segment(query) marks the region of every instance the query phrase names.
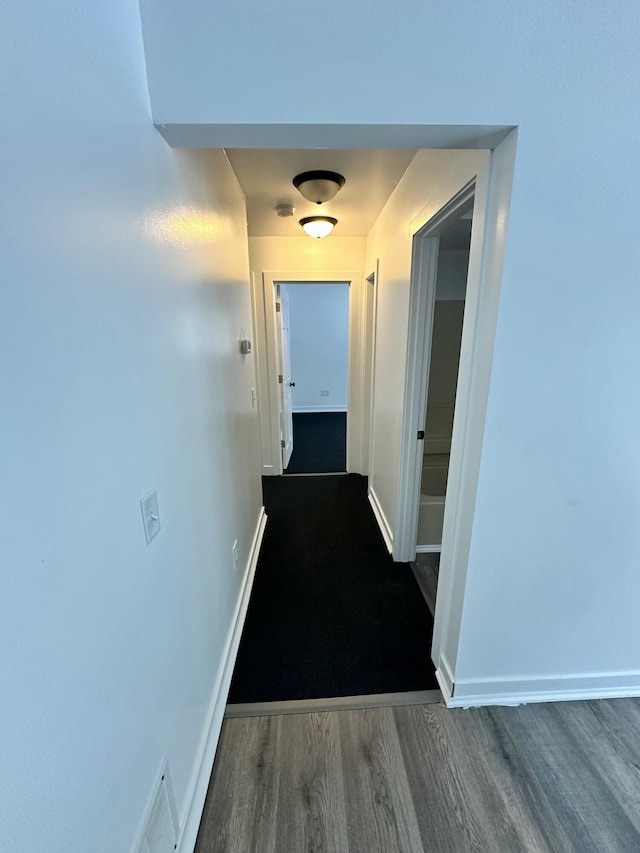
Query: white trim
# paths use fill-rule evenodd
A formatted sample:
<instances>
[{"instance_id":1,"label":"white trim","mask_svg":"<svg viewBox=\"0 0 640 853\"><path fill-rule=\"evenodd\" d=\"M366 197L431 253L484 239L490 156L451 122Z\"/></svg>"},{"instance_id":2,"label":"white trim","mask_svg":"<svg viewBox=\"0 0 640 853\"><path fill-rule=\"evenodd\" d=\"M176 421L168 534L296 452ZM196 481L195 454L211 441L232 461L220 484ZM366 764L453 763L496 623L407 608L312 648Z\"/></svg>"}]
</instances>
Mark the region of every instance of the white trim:
<instances>
[{"instance_id":1,"label":"white trim","mask_svg":"<svg viewBox=\"0 0 640 853\"><path fill-rule=\"evenodd\" d=\"M347 406L339 406L333 405L323 406L301 406L293 408L293 414L300 413L314 413L318 412L335 413L345 413L348 411Z\"/></svg>"},{"instance_id":2,"label":"white trim","mask_svg":"<svg viewBox=\"0 0 640 853\"><path fill-rule=\"evenodd\" d=\"M376 259L375 269L364 279L363 284L361 312L361 381L360 396L361 401L360 436L360 456L361 460L360 473L369 476L372 470L373 454L375 375L376 340L377 321L379 266L379 259ZM367 327L367 308L370 291L372 287L372 311L371 326ZM365 407L368 407L368 434L365 439L364 428L364 419ZM366 364L366 354L369 338L371 342L370 363Z\"/></svg>"},{"instance_id":3,"label":"white trim","mask_svg":"<svg viewBox=\"0 0 640 853\"><path fill-rule=\"evenodd\" d=\"M410 560L415 553L418 525L419 501L422 470L420 460L424 450L424 442L417 439L417 432L425 429L433 320L436 293L439 246L439 232L450 222L459 217L464 210L472 206L476 189L476 178L473 178L421 228L416 229L413 241L408 333L400 465L395 533L394 559L403 562ZM447 503L455 503L457 496L448 488Z\"/></svg>"},{"instance_id":4,"label":"white trim","mask_svg":"<svg viewBox=\"0 0 640 853\"><path fill-rule=\"evenodd\" d=\"M377 343L378 315L380 270L380 259L376 257L376 262L374 276L374 300L373 323L372 353L371 382L370 421L370 428L368 458L368 477L374 469L374 426L376 373Z\"/></svg>"},{"instance_id":5,"label":"white trim","mask_svg":"<svg viewBox=\"0 0 640 853\"><path fill-rule=\"evenodd\" d=\"M440 667L435 669L436 678L440 687L445 703L448 707L452 707L454 688L452 669L448 661L443 655L440 661Z\"/></svg>"},{"instance_id":6,"label":"white trim","mask_svg":"<svg viewBox=\"0 0 640 853\"><path fill-rule=\"evenodd\" d=\"M442 548L441 544L437 544L433 545L416 545L415 550L416 554L421 553L440 553Z\"/></svg>"},{"instance_id":7,"label":"white trim","mask_svg":"<svg viewBox=\"0 0 640 853\"><path fill-rule=\"evenodd\" d=\"M264 272L263 277L263 294L262 305L264 312L265 341L266 347L266 373L265 378L266 386L264 395L259 395L259 400L264 396L267 400L268 420L264 423L267 428L272 464L272 474L279 475L283 474L281 439L280 406L280 389L278 379L279 364L278 351L278 341L276 304L275 281L270 280Z\"/></svg>"},{"instance_id":8,"label":"white trim","mask_svg":"<svg viewBox=\"0 0 640 853\"><path fill-rule=\"evenodd\" d=\"M271 293L271 300L267 299L268 294L264 282L264 276L257 277L252 271L251 278L254 337L255 343L254 352L256 372L255 376L256 384L258 420L260 431L262 471L262 476L282 475L282 457L280 445L279 411L277 401L278 390L277 383L277 352L274 339L275 311L275 295ZM273 323L269 324L266 317L274 315ZM271 385L275 379L275 391ZM277 426L274 433L274 421Z\"/></svg>"},{"instance_id":9,"label":"white trim","mask_svg":"<svg viewBox=\"0 0 640 853\"><path fill-rule=\"evenodd\" d=\"M345 465L347 472L359 472L359 458L360 438L359 429L354 428L360 421L360 369L361 353L359 304L362 284L362 273L358 272L356 276L349 281L348 306L347 398L350 415L347 420L347 427Z\"/></svg>"},{"instance_id":10,"label":"white trim","mask_svg":"<svg viewBox=\"0 0 640 853\"><path fill-rule=\"evenodd\" d=\"M448 495L455 495L455 500L446 500L432 650L432 656L437 668L446 656L449 661L457 661L478 482L490 381L508 221L516 153L517 131L513 131L491 154L488 171L484 168L477 177L465 310L465 329L463 333L447 489Z\"/></svg>"},{"instance_id":11,"label":"white trim","mask_svg":"<svg viewBox=\"0 0 640 853\"><path fill-rule=\"evenodd\" d=\"M368 498L389 553L393 552L393 533L375 492L373 488L369 486L368 493Z\"/></svg>"},{"instance_id":12,"label":"white trim","mask_svg":"<svg viewBox=\"0 0 640 853\"><path fill-rule=\"evenodd\" d=\"M455 698L445 696L447 707L470 707L500 705L515 705L531 703L637 697L640 697L640 672L624 673L575 675L545 678L502 680L455 680Z\"/></svg>"},{"instance_id":13,"label":"white trim","mask_svg":"<svg viewBox=\"0 0 640 853\"><path fill-rule=\"evenodd\" d=\"M264 506L260 511L235 611L227 637L221 662L209 705L206 724L204 728L198 758L195 762L185 809L181 821L182 830L178 842L178 850L182 853L190 853L194 850L211 774L222 723L229 689L252 587L267 518Z\"/></svg>"}]
</instances>

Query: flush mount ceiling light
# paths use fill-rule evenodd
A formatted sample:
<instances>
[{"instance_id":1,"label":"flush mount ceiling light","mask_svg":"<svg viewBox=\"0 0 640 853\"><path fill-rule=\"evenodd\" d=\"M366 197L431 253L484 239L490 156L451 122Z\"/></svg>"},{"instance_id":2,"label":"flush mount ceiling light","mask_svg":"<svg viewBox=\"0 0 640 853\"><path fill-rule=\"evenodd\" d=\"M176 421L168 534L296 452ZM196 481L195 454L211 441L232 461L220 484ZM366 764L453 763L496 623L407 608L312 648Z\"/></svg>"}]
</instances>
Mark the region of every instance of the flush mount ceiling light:
<instances>
[{"instance_id":1,"label":"flush mount ceiling light","mask_svg":"<svg viewBox=\"0 0 640 853\"><path fill-rule=\"evenodd\" d=\"M311 216L300 219L300 224L308 235L315 238L322 238L330 234L337 222L336 218L325 216Z\"/></svg>"},{"instance_id":2,"label":"flush mount ceiling light","mask_svg":"<svg viewBox=\"0 0 640 853\"><path fill-rule=\"evenodd\" d=\"M330 171L320 170L315 170L302 173L296 176L293 180L293 184L303 196L306 199L317 204L321 204L332 199L345 184L345 178L338 173Z\"/></svg>"}]
</instances>

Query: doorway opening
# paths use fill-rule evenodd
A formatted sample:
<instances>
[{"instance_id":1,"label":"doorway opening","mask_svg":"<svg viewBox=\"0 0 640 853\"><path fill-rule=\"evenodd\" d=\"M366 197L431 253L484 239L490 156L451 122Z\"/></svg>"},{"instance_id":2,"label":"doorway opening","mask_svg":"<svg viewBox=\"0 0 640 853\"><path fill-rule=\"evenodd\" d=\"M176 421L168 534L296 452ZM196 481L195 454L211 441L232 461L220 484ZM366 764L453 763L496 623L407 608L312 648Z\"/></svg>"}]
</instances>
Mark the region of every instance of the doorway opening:
<instances>
[{"instance_id":1,"label":"doorway opening","mask_svg":"<svg viewBox=\"0 0 640 853\"><path fill-rule=\"evenodd\" d=\"M278 340L278 363L279 405L283 474L288 475L346 473L349 345L349 286L347 282L302 282L276 283L276 328Z\"/></svg>"},{"instance_id":2,"label":"doorway opening","mask_svg":"<svg viewBox=\"0 0 640 853\"><path fill-rule=\"evenodd\" d=\"M349 370L346 471L366 479L366 497L392 567L404 566L415 585L408 563L415 559L418 544L436 552L442 545L442 567L431 654L446 699L452 695L456 642L466 570L486 406L516 135L494 150L417 150L385 199L377 199L377 217L356 222L350 207L365 188L355 171L329 210L339 223L327 243L295 235L295 223L275 218L264 197L284 202L293 162L321 156L303 151L261 152L249 169L253 152L232 152L231 163L239 168L241 186L246 182L249 217L249 256L253 285L256 380L260 418L265 504L272 532L279 512L276 491L285 488L291 501L286 511L307 511L300 532L294 531L290 514L283 522L282 553L273 558L274 565L290 564L294 544L300 568L293 580L281 581L273 599L309 575L306 567L335 560L334 545L355 532L342 515L318 536L309 521L323 521L330 504L316 501L311 491L325 486L281 476L289 466L291 447L280 415L285 388L290 388L291 435L293 439L293 392L294 372L279 368L276 301L283 288L304 282L349 281ZM429 323L434 319L438 249L447 219L460 220L474 208L478 205L469 248L469 270L464 312L469 315L460 353L460 371L451 436L440 436L451 461L440 472L446 498L441 533L418 543L419 504L424 466L424 436L417 442L415 433L425 431L428 381L427 359L416 354L426 339L424 280L432 287ZM280 183L266 196L252 189L255 176L275 174L269 165L281 170ZM340 608L335 589L323 590L317 595L331 603L327 625L333 625ZM320 165L339 168L344 152L329 149ZM305 583L301 602L317 594ZM305 492L292 497L291 488L296 481ZM261 630L255 648L263 649L265 630ZM296 648L313 648L314 643L295 643ZM374 329L375 340L365 338L369 328ZM358 611L352 607L342 608L351 616ZM453 203L441 205L458 191ZM423 490L432 498L430 483ZM313 612L302 626L312 624ZM365 186L375 190L375 180Z\"/></svg>"},{"instance_id":3,"label":"doorway opening","mask_svg":"<svg viewBox=\"0 0 640 853\"><path fill-rule=\"evenodd\" d=\"M445 219L427 239L437 240L437 260L433 285L430 289L430 327L428 331L429 344L425 351L426 391L426 409L424 419L423 454L418 460L420 483L417 512L415 572L432 613L435 609L451 447L463 327L473 215L473 197Z\"/></svg>"},{"instance_id":4,"label":"doorway opening","mask_svg":"<svg viewBox=\"0 0 640 853\"><path fill-rule=\"evenodd\" d=\"M409 430L404 450L403 469L406 502L403 509L406 520L405 533L415 575L432 614L435 610L447 497L462 341L464 332L466 299L476 188L474 179L464 187L415 234L413 245L412 272L412 326L409 338L410 379L405 390L405 428Z\"/></svg>"},{"instance_id":5,"label":"doorway opening","mask_svg":"<svg viewBox=\"0 0 640 853\"><path fill-rule=\"evenodd\" d=\"M352 270L329 270L267 271L254 280L253 294L257 344L256 359L263 465L263 476L359 473L361 461L362 353L362 303L360 291L365 286L361 272ZM313 445L299 467L296 459L294 425L297 415L335 414L333 430L309 429L310 439L306 443L303 429L302 442ZM315 303L316 311L324 313L324 333L321 341L308 316ZM302 370L302 382L296 372L296 363ZM335 322L340 327L336 330L329 328ZM324 339L331 345L323 349ZM333 377L335 385L326 384ZM320 391L329 392L328 396L320 395ZM346 393L344 388L346 362Z\"/></svg>"}]
</instances>

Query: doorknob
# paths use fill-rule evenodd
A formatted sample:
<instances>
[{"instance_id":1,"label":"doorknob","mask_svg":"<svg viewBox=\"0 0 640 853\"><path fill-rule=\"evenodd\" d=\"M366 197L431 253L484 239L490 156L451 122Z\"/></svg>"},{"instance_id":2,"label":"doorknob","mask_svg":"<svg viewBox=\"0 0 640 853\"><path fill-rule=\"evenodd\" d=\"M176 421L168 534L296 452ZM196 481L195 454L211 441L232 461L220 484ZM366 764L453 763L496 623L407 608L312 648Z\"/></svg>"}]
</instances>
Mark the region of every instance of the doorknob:
<instances>
[{"instance_id":1,"label":"doorknob","mask_svg":"<svg viewBox=\"0 0 640 853\"><path fill-rule=\"evenodd\" d=\"M295 387L296 383L294 382L290 382L288 383L290 387Z\"/></svg>"}]
</instances>

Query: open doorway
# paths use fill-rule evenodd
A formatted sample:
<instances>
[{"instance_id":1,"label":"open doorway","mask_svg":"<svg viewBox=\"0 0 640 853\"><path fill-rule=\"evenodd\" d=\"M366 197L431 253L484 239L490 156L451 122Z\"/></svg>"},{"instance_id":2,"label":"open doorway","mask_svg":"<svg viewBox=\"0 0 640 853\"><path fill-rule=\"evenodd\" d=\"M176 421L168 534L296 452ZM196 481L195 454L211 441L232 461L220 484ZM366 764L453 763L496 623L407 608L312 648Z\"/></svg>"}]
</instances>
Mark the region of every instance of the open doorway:
<instances>
[{"instance_id":1,"label":"open doorway","mask_svg":"<svg viewBox=\"0 0 640 853\"><path fill-rule=\"evenodd\" d=\"M465 335L467 288L472 241L476 180L471 180L414 235L412 255L412 320L409 338L408 360L410 364L405 399L405 438L402 469L405 502L399 511L405 516L405 548L409 550L412 568L431 612L435 616L436 599L446 512L455 512L458 495L454 493L449 500L448 482L451 459L462 450L453 440L457 411L458 382L462 343Z\"/></svg>"},{"instance_id":2,"label":"open doorway","mask_svg":"<svg viewBox=\"0 0 640 853\"><path fill-rule=\"evenodd\" d=\"M323 470L296 470L295 474L360 473L362 456L369 456L362 449L362 379L364 322L362 315L362 294L365 284L362 272L353 270L328 270L266 271L255 277L253 290L256 343L256 358L263 466L262 473L267 477L294 473L291 463L295 461L294 421L297 415L335 412L346 427L346 443L339 431L336 439L328 439L346 455L344 460L334 452ZM314 299L335 291L340 297L327 296L328 305L315 305L316 309L325 313L324 330L320 341L305 342L305 336L318 335L317 331L305 331L305 317L312 310ZM339 355L328 355L321 345L323 340L327 341ZM328 327L335 321L341 327L340 334ZM344 387L343 369L346 360L346 395ZM321 431L320 450L324 449ZM321 391L329 391L329 396L321 395ZM303 372L298 376L296 364Z\"/></svg>"},{"instance_id":3,"label":"open doorway","mask_svg":"<svg viewBox=\"0 0 640 853\"><path fill-rule=\"evenodd\" d=\"M430 335L430 348L428 352L426 410L424 421L423 453L418 462L421 468L416 541L416 567L417 577L433 614L435 609L451 447L463 326L473 213L464 209L453 218L444 222L438 235L437 258Z\"/></svg>"},{"instance_id":4,"label":"open doorway","mask_svg":"<svg viewBox=\"0 0 640 853\"><path fill-rule=\"evenodd\" d=\"M411 437L417 458L416 431L424 431L426 410L414 423L416 394L426 403L427 373L420 389L412 382L417 372L413 350L425 342L415 331L421 321L424 287L414 293L414 265L428 276L436 262L443 221L439 207L463 185L467 208L454 211L459 219L478 201L471 245L468 302L472 319L461 359L460 393L469 429L451 437L451 459L457 459L458 473L446 471L457 487L458 505L470 512L454 527L449 521L449 544L443 548L443 575L438 597L441 614L451 580L451 544L459 553L471 524L476 454L466 450L481 435L487 389L477 379L489 374L488 360L500 274L490 262L494 241L502 249L491 228L503 206L503 195L490 193L494 161L487 152L418 152L369 231L353 224L353 233L318 243L282 233L249 235L249 256L252 270L258 394L263 460L263 490L270 534L256 582L262 587L262 622L257 616L257 595L247 623L247 641L243 643L232 696L233 703L276 701L295 691L298 697L365 694L351 676L365 673L365 663L391 661L385 678L368 677L368 693L426 689L430 672L432 619L407 563L415 557L422 464L414 458L415 510L413 541L406 534L406 451ZM346 468L352 477L283 478L282 435L278 404L283 371L277 371L277 286L329 280L350 282L349 427L355 440ZM364 596L385 588L391 579L401 584L408 576L427 615L416 606L415 620L423 645L403 644L402 652L389 655L389 638L399 635L398 607L391 609L388 631L365 632L358 620L380 613L391 598L383 594L380 604L364 605ZM348 598L354 587L349 580L365 563L357 606ZM413 671L396 682L400 661L410 661L413 648ZM358 660L344 652L357 646L355 637L367 647ZM241 671L262 682L261 696L244 680ZM371 636L383 637L383 647L373 656ZM265 657L275 662L279 673L268 675ZM339 568L337 578L328 578L327 565ZM349 671L334 679L340 667L350 661ZM319 684L320 676L332 675L329 686ZM285 567L293 573L285 578L276 573ZM371 549L371 557L363 560L363 546ZM477 359L477 342L482 337L481 359ZM301 658L291 665L292 649ZM350 180L344 191L345 214ZM290 382L298 382L294 370L289 373ZM376 588L372 566L379 570ZM363 273L376 270L370 281ZM409 602L411 584L404 585ZM284 168L291 169L288 151ZM338 638L337 624L346 629ZM454 565L465 571L463 559ZM353 502L344 502L351 489ZM282 679L275 695L276 676ZM373 340L365 335L373 327ZM293 389L290 408L293 420Z\"/></svg>"},{"instance_id":5,"label":"open doorway","mask_svg":"<svg viewBox=\"0 0 640 853\"><path fill-rule=\"evenodd\" d=\"M283 473L287 475L346 473L347 418L348 414L349 311L349 285L345 282L277 282L276 287L276 330L278 338L278 362L279 406Z\"/></svg>"}]
</instances>

